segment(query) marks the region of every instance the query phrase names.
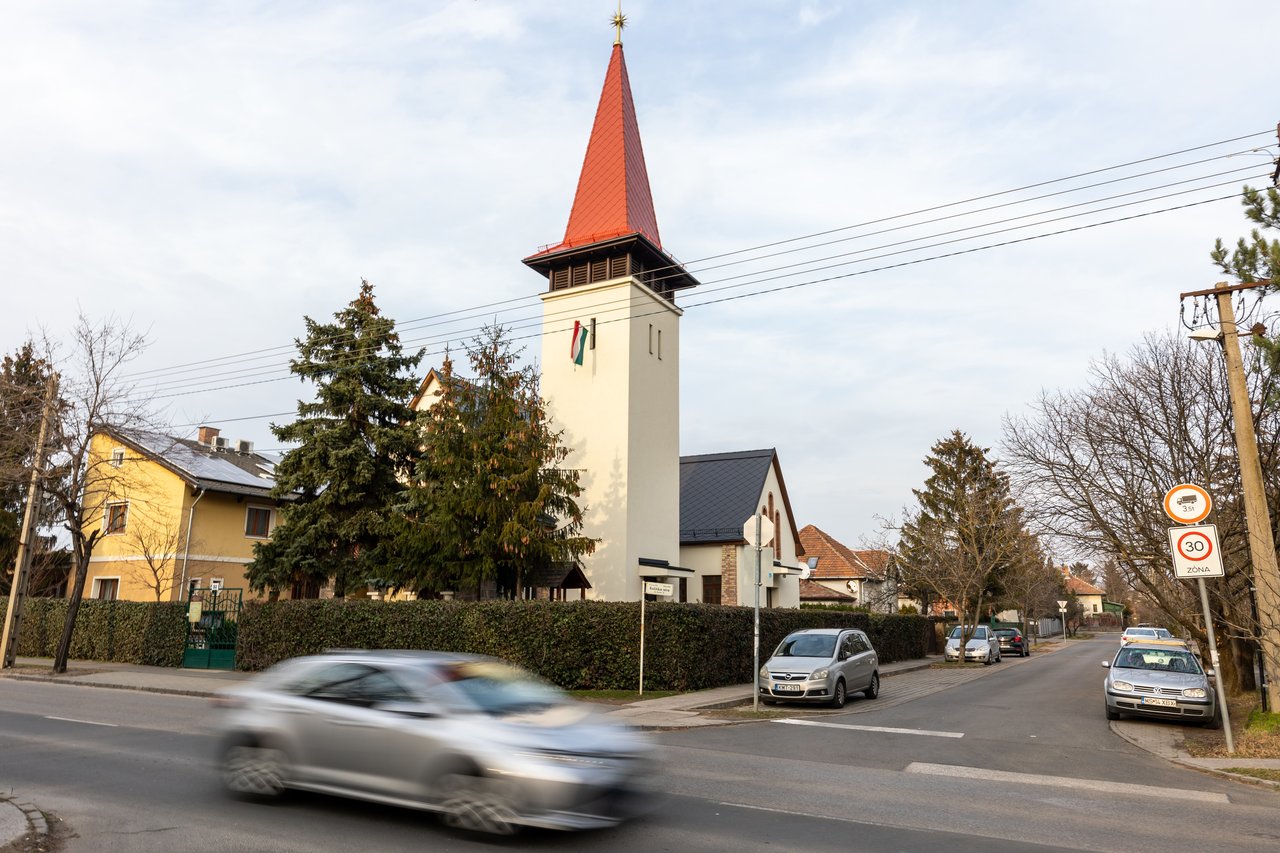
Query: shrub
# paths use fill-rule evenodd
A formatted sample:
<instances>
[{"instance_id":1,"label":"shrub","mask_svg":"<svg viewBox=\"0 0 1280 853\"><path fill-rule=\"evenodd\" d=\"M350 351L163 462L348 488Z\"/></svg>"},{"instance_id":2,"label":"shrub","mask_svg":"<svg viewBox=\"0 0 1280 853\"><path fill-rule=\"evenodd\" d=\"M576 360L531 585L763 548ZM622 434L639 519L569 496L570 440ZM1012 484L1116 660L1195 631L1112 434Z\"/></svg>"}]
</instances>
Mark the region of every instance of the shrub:
<instances>
[{"instance_id":1,"label":"shrub","mask_svg":"<svg viewBox=\"0 0 1280 853\"><path fill-rule=\"evenodd\" d=\"M410 648L479 653L508 659L567 689L632 689L639 684L640 606L636 602L456 601L373 602L367 601L311 600L248 603L240 617L237 665L243 669L262 669L282 659L337 648ZM685 691L752 681L753 612L751 608L656 601L646 605L645 684L649 689ZM790 631L808 627L855 627L866 631L884 662L924 656L928 621L920 617L873 614L827 609L766 609L760 611L762 661Z\"/></svg>"},{"instance_id":2,"label":"shrub","mask_svg":"<svg viewBox=\"0 0 1280 853\"><path fill-rule=\"evenodd\" d=\"M84 600L81 605L69 653L71 658L176 667L181 665L188 625L185 604L177 603ZM25 603L16 651L20 656L53 657L62 632L68 604L66 599L28 598ZM0 596L0 612L7 612L7 598Z\"/></svg>"}]
</instances>

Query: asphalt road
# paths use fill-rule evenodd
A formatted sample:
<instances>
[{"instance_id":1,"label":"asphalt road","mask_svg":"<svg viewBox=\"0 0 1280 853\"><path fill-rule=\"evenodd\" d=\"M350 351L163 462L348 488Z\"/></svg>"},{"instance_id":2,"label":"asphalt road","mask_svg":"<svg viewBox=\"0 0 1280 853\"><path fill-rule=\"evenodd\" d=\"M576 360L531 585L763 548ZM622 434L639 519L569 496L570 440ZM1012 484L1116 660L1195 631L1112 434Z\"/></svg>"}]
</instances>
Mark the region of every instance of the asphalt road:
<instances>
[{"instance_id":1,"label":"asphalt road","mask_svg":"<svg viewBox=\"0 0 1280 853\"><path fill-rule=\"evenodd\" d=\"M207 702L184 697L0 680L0 785L60 816L74 832L67 851L293 851L505 848L638 851L731 850L1101 850L1169 849L1258 851L1280 845L1280 793L1175 767L1130 746L1111 733L1101 713L1102 660L1115 644L1097 639L1029 659L1008 659L981 678L930 693L929 673L886 680L881 700L855 700L842 712L798 708L776 721L657 734L666 749L665 800L658 812L614 830L576 835L535 832L497 841L448 830L427 814L312 795L296 795L270 806L224 797L212 773Z\"/></svg>"}]
</instances>

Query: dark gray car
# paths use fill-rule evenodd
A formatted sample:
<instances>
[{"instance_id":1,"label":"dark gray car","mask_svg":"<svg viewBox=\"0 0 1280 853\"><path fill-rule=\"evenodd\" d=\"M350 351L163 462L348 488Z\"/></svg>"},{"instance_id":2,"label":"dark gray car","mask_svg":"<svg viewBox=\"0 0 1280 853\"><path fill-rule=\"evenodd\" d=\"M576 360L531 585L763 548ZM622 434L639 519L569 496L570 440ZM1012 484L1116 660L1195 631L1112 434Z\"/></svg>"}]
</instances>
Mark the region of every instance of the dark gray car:
<instances>
[{"instance_id":1,"label":"dark gray car","mask_svg":"<svg viewBox=\"0 0 1280 853\"><path fill-rule=\"evenodd\" d=\"M578 829L612 826L642 808L656 754L650 740L521 669L494 658L440 652L354 651L293 659L217 696L213 703L222 709L219 760L224 784L235 793L272 798L290 787L440 812L449 825L506 835L519 826Z\"/></svg>"},{"instance_id":2,"label":"dark gray car","mask_svg":"<svg viewBox=\"0 0 1280 853\"><path fill-rule=\"evenodd\" d=\"M848 694L860 692L868 699L875 699L879 692L878 656L865 633L854 629L807 629L791 633L783 640L760 671L760 695L767 705L777 701L825 703L837 708L843 707Z\"/></svg>"},{"instance_id":3,"label":"dark gray car","mask_svg":"<svg viewBox=\"0 0 1280 853\"><path fill-rule=\"evenodd\" d=\"M1204 670L1191 652L1185 649L1167 645L1146 645L1132 642L1119 650L1112 661L1101 664L1109 670L1104 683L1105 712L1108 720L1117 720L1124 714L1163 719L1177 719L1200 722L1214 729L1220 725L1215 693L1210 682L1211 671Z\"/></svg>"}]
</instances>

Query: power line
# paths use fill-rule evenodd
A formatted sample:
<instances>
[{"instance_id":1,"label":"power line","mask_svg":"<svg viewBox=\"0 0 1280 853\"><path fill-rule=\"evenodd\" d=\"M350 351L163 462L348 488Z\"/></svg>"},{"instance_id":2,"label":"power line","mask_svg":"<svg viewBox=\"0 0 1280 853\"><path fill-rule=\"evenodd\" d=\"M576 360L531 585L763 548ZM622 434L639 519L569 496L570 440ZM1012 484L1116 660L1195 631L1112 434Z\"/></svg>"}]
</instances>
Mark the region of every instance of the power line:
<instances>
[{"instance_id":1,"label":"power line","mask_svg":"<svg viewBox=\"0 0 1280 853\"><path fill-rule=\"evenodd\" d=\"M800 242L868 226L961 206L1143 164L1216 147L1272 133L1270 129L1123 163L1029 184L1016 188L981 195L880 218L709 256L690 262L686 266ZM183 368L196 367L212 368L243 360L253 361L276 357L281 353L293 351L293 344L284 344L271 347L143 371L126 377L132 380L170 375ZM1054 196L1196 165L1232 156L1240 152L1226 154L1143 173L980 209L963 214L955 214L885 230L898 230L905 227L915 227L964 215L970 215ZM477 312L531 302L539 297L534 294L422 317L396 324L400 332L417 328L422 324L433 326L443 325L446 318L470 313L473 320ZM747 263L784 253L775 253L732 262ZM881 231L841 239L857 239L885 232ZM790 253L828 244L786 250ZM716 270L725 264L706 268Z\"/></svg>"}]
</instances>

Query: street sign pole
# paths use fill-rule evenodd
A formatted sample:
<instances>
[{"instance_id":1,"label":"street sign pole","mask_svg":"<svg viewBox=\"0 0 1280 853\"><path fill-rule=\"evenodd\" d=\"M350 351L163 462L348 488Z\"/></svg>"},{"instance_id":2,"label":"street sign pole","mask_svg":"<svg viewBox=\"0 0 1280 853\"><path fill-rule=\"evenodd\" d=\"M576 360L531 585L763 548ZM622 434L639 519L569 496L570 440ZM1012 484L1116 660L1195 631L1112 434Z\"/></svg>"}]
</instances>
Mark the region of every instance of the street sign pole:
<instances>
[{"instance_id":1,"label":"street sign pole","mask_svg":"<svg viewBox=\"0 0 1280 853\"><path fill-rule=\"evenodd\" d=\"M1203 577L1198 577L1197 582L1206 626L1210 649L1210 658L1214 673L1216 689L1216 696L1215 707L1220 709L1228 754L1234 754L1234 745L1230 719L1220 668L1215 633L1211 616L1206 588Z\"/></svg>"},{"instance_id":2,"label":"street sign pole","mask_svg":"<svg viewBox=\"0 0 1280 853\"><path fill-rule=\"evenodd\" d=\"M1061 617L1064 639L1064 647L1068 639L1067 620L1067 609L1068 601L1064 600L1058 600L1059 610Z\"/></svg>"},{"instance_id":3,"label":"street sign pole","mask_svg":"<svg viewBox=\"0 0 1280 853\"><path fill-rule=\"evenodd\" d=\"M755 516L755 590L754 613L753 654L753 712L758 712L759 708L760 668L759 656L760 636L760 600L761 578L761 529L762 515L758 512Z\"/></svg>"}]
</instances>

